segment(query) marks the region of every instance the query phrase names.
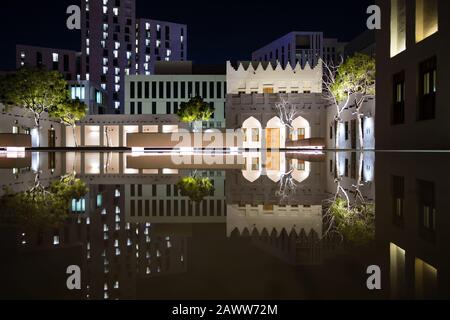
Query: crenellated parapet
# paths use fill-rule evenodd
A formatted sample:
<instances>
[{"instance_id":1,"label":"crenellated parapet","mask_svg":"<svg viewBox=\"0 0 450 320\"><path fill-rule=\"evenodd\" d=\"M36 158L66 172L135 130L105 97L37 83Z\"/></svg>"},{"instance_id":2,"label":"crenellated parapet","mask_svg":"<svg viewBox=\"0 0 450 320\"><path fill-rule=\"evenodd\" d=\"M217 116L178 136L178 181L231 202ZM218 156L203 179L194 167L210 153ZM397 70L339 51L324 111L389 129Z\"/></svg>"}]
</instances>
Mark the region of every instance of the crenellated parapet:
<instances>
[{"instance_id":1,"label":"crenellated parapet","mask_svg":"<svg viewBox=\"0 0 450 320\"><path fill-rule=\"evenodd\" d=\"M229 61L227 63L227 90L228 94L237 94L242 93L246 94L257 93L322 93L322 83L323 71L322 62L318 63L316 67L311 67L308 62L303 69L299 63L292 67L289 63L284 69L278 61L276 64L269 62L239 62L234 65Z\"/></svg>"}]
</instances>

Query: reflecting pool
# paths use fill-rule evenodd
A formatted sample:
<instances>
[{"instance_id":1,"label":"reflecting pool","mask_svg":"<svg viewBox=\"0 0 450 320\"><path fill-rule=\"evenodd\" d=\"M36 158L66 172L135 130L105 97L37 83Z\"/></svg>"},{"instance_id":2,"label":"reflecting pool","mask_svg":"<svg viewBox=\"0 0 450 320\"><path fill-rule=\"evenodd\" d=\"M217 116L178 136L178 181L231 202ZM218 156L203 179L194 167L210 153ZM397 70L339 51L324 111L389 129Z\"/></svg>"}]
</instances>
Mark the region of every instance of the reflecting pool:
<instances>
[{"instance_id":1,"label":"reflecting pool","mask_svg":"<svg viewBox=\"0 0 450 320\"><path fill-rule=\"evenodd\" d=\"M258 152L214 154L162 152L156 153L34 153L0 154L0 298L79 299L363 299L449 298L450 264L450 215L449 154L376 153ZM79 266L81 271L81 290L67 290L68 266ZM369 290L367 268L376 265L381 269L380 290Z\"/></svg>"}]
</instances>

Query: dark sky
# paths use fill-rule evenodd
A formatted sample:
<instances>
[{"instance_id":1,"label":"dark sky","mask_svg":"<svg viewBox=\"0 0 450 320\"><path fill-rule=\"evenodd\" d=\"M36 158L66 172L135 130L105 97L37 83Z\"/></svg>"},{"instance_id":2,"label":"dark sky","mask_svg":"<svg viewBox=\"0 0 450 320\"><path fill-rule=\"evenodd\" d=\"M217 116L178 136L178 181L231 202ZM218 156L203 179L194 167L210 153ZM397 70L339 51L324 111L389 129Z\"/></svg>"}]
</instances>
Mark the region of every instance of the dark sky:
<instances>
[{"instance_id":1,"label":"dark sky","mask_svg":"<svg viewBox=\"0 0 450 320\"><path fill-rule=\"evenodd\" d=\"M326 37L337 37L346 42L365 30L367 16L366 9L375 0L297 0L293 1L233 0L224 1L216 0L207 1L203 0L137 0L137 16L183 23L187 24L189 41L188 58L200 63L213 63L228 60L249 60L252 52L275 39L291 31L323 31ZM15 44L36 45L79 50L80 44L80 32L66 30L66 8L72 4L79 4L81 0L0 0L0 70L13 69L15 62Z\"/></svg>"}]
</instances>

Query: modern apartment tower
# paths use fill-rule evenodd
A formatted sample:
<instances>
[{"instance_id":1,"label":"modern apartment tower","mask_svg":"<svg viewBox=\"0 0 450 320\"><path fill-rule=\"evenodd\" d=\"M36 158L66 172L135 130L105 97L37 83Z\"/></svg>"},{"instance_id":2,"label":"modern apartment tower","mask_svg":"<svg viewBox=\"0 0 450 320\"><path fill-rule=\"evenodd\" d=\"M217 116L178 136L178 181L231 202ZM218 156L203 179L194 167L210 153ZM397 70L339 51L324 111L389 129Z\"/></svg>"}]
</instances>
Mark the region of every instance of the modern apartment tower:
<instances>
[{"instance_id":1,"label":"modern apartment tower","mask_svg":"<svg viewBox=\"0 0 450 320\"><path fill-rule=\"evenodd\" d=\"M90 80L101 85L103 89L107 91L109 99L108 107L108 113L124 113L124 87L126 75L143 74L151 74L154 70L154 62L160 60L184 60L187 54L186 37L187 29L185 25L145 19L136 19L136 0L104 0L100 1L82 0L82 7L82 75L83 79Z\"/></svg>"},{"instance_id":2,"label":"modern apartment tower","mask_svg":"<svg viewBox=\"0 0 450 320\"><path fill-rule=\"evenodd\" d=\"M104 0L98 1L82 0L81 6L82 10L82 28L81 45L83 61L82 66L82 78L88 80L95 82L100 84L102 88L108 92L108 113L120 113L123 106L123 89L125 74L135 74L134 54L136 50L135 29L136 21L135 0Z\"/></svg>"},{"instance_id":3,"label":"modern apartment tower","mask_svg":"<svg viewBox=\"0 0 450 320\"><path fill-rule=\"evenodd\" d=\"M303 68L308 62L311 67L315 67L321 58L327 61L336 61L336 58L343 52L344 44L337 41L337 39L325 39L322 32L300 32L294 31L276 40L256 51L252 53L252 61L269 61L273 63L279 62L285 68L288 62L294 67L298 62Z\"/></svg>"},{"instance_id":4,"label":"modern apartment tower","mask_svg":"<svg viewBox=\"0 0 450 320\"><path fill-rule=\"evenodd\" d=\"M147 19L138 19L136 23L137 46L136 49L136 66L137 74L142 75L147 75L154 74L156 61L184 61L187 57L187 26L180 24L162 21Z\"/></svg>"}]
</instances>

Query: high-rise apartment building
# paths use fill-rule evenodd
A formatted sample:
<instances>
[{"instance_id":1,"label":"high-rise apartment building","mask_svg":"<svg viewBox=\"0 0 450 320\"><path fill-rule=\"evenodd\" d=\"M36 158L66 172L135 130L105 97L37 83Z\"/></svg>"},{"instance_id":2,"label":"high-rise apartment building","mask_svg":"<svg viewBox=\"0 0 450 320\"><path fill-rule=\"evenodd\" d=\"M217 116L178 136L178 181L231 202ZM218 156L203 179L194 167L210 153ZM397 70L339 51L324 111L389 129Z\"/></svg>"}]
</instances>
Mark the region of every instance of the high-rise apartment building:
<instances>
[{"instance_id":1,"label":"high-rise apartment building","mask_svg":"<svg viewBox=\"0 0 450 320\"><path fill-rule=\"evenodd\" d=\"M185 25L181 25L159 21L144 19L136 19L136 0L103 0L99 1L83 0L82 5L82 75L83 79L90 80L101 85L103 89L107 91L109 99L108 104L108 113L122 113L124 109L124 87L126 75L143 74L153 73L155 60L185 60L187 48L186 43L187 29Z\"/></svg>"},{"instance_id":2,"label":"high-rise apartment building","mask_svg":"<svg viewBox=\"0 0 450 320\"><path fill-rule=\"evenodd\" d=\"M136 33L137 37L136 42L136 69L138 74L143 75L147 75L154 74L156 61L184 61L187 57L187 26L180 24L162 21L147 19L138 19L136 22Z\"/></svg>"},{"instance_id":3,"label":"high-rise apartment building","mask_svg":"<svg viewBox=\"0 0 450 320\"><path fill-rule=\"evenodd\" d=\"M135 19L136 15L135 8L135 0L104 0L98 1L86 0L82 0L81 6L82 10L82 28L81 45L83 61L82 66L82 78L100 84L102 88L108 92L108 113L120 113L122 107L123 95L123 89L125 74L135 74L134 54L136 50Z\"/></svg>"}]
</instances>

